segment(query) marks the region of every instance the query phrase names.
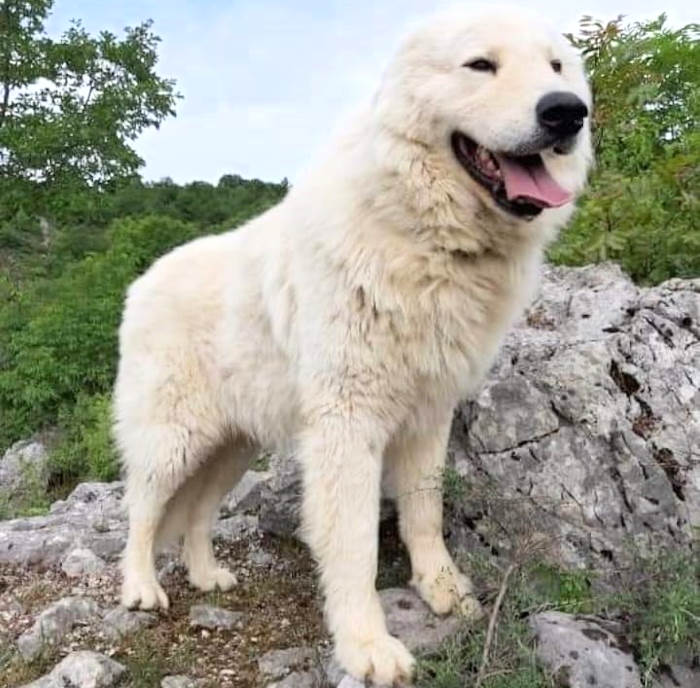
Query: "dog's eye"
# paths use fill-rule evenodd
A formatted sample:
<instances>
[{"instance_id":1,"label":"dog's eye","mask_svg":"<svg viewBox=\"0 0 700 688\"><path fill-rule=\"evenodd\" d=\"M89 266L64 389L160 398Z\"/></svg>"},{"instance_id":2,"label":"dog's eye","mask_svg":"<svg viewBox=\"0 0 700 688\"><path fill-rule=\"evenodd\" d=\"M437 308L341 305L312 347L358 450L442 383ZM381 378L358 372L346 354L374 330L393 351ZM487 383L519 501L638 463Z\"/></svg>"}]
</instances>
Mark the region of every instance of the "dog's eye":
<instances>
[{"instance_id":1,"label":"dog's eye","mask_svg":"<svg viewBox=\"0 0 700 688\"><path fill-rule=\"evenodd\" d=\"M562 69L562 64L560 60L552 60L550 63L552 68L555 73L561 73Z\"/></svg>"},{"instance_id":2,"label":"dog's eye","mask_svg":"<svg viewBox=\"0 0 700 688\"><path fill-rule=\"evenodd\" d=\"M495 73L497 68L495 62L484 58L480 58L473 60L466 63L463 66L467 67L476 71L490 71Z\"/></svg>"}]
</instances>

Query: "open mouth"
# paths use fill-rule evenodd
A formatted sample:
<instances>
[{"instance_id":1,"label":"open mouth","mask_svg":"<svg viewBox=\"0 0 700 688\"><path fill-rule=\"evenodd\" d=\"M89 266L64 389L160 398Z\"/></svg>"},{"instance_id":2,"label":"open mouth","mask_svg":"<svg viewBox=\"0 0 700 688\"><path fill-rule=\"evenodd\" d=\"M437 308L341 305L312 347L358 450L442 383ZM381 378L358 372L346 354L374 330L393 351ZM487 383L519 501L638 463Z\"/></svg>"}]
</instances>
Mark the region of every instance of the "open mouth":
<instances>
[{"instance_id":1,"label":"open mouth","mask_svg":"<svg viewBox=\"0 0 700 688\"><path fill-rule=\"evenodd\" d=\"M503 153L492 152L460 132L454 132L451 137L452 148L459 162L472 178L488 191L498 206L511 214L521 218L531 219L540 214L543 209L561 206L570 201L573 195L561 187L551 176L547 170L539 153L522 156L514 156Z\"/></svg>"}]
</instances>

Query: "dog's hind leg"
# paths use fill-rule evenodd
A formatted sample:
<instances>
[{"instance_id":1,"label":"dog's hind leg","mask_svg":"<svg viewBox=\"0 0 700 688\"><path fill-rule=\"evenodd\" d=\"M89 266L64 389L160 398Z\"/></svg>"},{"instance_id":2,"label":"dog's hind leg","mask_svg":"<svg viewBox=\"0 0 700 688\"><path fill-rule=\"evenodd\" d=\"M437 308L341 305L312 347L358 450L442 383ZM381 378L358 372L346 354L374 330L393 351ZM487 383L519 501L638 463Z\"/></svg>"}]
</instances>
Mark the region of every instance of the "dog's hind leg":
<instances>
[{"instance_id":1,"label":"dog's hind leg","mask_svg":"<svg viewBox=\"0 0 700 688\"><path fill-rule=\"evenodd\" d=\"M227 591L237 583L234 574L216 562L213 549L211 531L222 498L238 481L248 467L256 449L245 441L241 440L226 445L217 450L199 470L196 486L192 488L189 504L188 522L185 531L183 558L188 570L189 580L192 585L204 591L217 589Z\"/></svg>"},{"instance_id":2,"label":"dog's hind leg","mask_svg":"<svg viewBox=\"0 0 700 688\"><path fill-rule=\"evenodd\" d=\"M155 567L155 544L168 503L182 485L190 478L202 452L192 438L192 433L179 426L160 425L155 427L143 428L131 435L135 441L128 446L122 441L122 450L127 468L127 483L125 499L129 520L129 533L122 563L123 570L122 603L129 608L153 609L159 606L168 608L168 599L157 579Z\"/></svg>"}]
</instances>

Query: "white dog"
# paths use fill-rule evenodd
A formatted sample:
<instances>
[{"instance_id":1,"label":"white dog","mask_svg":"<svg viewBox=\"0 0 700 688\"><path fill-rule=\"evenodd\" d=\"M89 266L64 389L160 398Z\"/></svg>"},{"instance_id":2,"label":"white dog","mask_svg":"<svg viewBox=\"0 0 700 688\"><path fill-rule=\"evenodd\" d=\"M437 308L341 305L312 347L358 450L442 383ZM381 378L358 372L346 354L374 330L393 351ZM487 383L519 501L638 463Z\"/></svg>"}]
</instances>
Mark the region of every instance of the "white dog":
<instances>
[{"instance_id":1,"label":"white dog","mask_svg":"<svg viewBox=\"0 0 700 688\"><path fill-rule=\"evenodd\" d=\"M130 287L121 332L121 357L115 397L116 434L126 470L130 532L124 558L123 604L148 609L169 604L154 570L154 544L167 536L184 536L184 558L192 584L203 590L231 588L236 577L215 562L209 533L221 498L236 482L260 447L292 446L304 471L303 534L320 566L326 616L339 662L352 674L385 685L412 674L413 658L402 644L388 633L375 586L381 476L397 499L401 535L410 555L413 585L437 614L458 608L470 616L480 613L469 579L458 570L443 542L440 482L453 410L459 399L473 393L489 367L506 329L533 296L544 246L572 214L574 198L584 184L592 154L587 119L590 96L579 58L561 36L525 14L508 9L470 17L450 13L409 37L391 63L374 100L311 173L280 204L238 230L194 241L167 254Z\"/></svg>"}]
</instances>

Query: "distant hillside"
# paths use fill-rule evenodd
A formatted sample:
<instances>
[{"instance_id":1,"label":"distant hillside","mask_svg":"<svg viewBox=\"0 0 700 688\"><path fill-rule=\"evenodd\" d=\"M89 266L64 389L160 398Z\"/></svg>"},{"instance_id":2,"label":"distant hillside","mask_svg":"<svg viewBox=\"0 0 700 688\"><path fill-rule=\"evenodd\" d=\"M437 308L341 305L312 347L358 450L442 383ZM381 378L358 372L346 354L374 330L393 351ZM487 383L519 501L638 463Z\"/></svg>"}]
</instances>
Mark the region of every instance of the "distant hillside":
<instances>
[{"instance_id":1,"label":"distant hillside","mask_svg":"<svg viewBox=\"0 0 700 688\"><path fill-rule=\"evenodd\" d=\"M215 186L205 182L194 182L180 186L167 178L158 182L144 182L138 178L118 184L115 188L99 191L88 189L62 189L58 199L51 204L51 218L36 215L28 193L19 194L22 203L12 208L12 199L6 197L0 213L0 274L14 282L23 282L38 275L56 275L71 263L87 255L105 251L109 246L109 226L114 220L154 215L190 222L207 232L234 227L261 212L281 199L287 191L286 179L279 184L244 179L238 175L224 175Z\"/></svg>"},{"instance_id":2,"label":"distant hillside","mask_svg":"<svg viewBox=\"0 0 700 688\"><path fill-rule=\"evenodd\" d=\"M0 224L0 449L46 428L57 429L55 450L52 454L52 484L58 493L82 477L114 478L116 469L109 431L110 394L116 368L117 330L126 286L162 254L197 236L233 228L280 201L288 190L286 180L279 184L243 179L236 175L226 175L215 185L199 182L180 186L168 180L148 184L136 179L111 191L85 191L68 196L52 220L15 213L13 219Z\"/></svg>"}]
</instances>

